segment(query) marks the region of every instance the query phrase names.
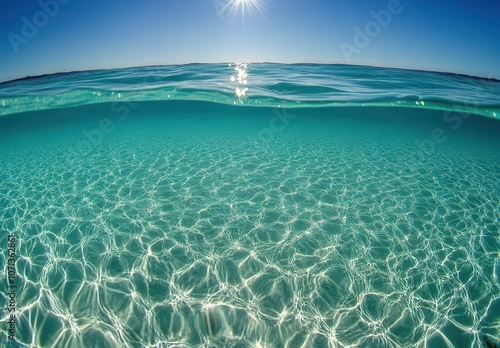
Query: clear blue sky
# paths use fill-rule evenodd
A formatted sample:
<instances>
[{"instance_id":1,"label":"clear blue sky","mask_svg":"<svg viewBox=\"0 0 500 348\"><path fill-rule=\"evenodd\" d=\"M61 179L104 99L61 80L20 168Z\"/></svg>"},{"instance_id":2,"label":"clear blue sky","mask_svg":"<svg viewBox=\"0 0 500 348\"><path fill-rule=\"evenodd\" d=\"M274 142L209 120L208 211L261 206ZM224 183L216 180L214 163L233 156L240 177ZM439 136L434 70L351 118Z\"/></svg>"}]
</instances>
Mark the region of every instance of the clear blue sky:
<instances>
[{"instance_id":1,"label":"clear blue sky","mask_svg":"<svg viewBox=\"0 0 500 348\"><path fill-rule=\"evenodd\" d=\"M240 10L234 17L227 12L217 13L229 0L0 0L0 81L21 77L55 72L132 66L197 62L261 61L286 62L347 63L455 72L488 77L500 78L500 0L401 0L398 7L393 0L258 0L259 6L264 8L264 15L256 9L250 15L248 7L243 20ZM392 7L398 9L392 13L389 21L386 15L376 25L372 10L378 13ZM368 35L368 41L360 39L360 35ZM42 7L40 3L51 4Z\"/></svg>"}]
</instances>

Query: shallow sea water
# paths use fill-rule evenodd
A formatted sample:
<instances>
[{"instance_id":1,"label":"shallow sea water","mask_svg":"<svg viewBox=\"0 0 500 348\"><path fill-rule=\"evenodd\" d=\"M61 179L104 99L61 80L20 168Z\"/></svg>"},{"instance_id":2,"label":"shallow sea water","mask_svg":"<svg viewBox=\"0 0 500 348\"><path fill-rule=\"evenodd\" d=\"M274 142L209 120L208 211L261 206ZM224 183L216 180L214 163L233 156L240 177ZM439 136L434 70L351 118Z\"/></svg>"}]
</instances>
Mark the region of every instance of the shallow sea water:
<instances>
[{"instance_id":1,"label":"shallow sea water","mask_svg":"<svg viewBox=\"0 0 500 348\"><path fill-rule=\"evenodd\" d=\"M463 113L460 124L443 120L444 111L390 107L329 107L307 108L249 107L190 101L108 103L0 116L0 244L3 251L10 233L18 238L17 282L22 285L17 297L17 343L6 340L6 273L0 275L1 341L9 346L50 347L391 347L490 347L500 342L500 139L500 121ZM4 270L7 262L3 252L0 264ZM439 141L430 141L440 128Z\"/></svg>"}]
</instances>

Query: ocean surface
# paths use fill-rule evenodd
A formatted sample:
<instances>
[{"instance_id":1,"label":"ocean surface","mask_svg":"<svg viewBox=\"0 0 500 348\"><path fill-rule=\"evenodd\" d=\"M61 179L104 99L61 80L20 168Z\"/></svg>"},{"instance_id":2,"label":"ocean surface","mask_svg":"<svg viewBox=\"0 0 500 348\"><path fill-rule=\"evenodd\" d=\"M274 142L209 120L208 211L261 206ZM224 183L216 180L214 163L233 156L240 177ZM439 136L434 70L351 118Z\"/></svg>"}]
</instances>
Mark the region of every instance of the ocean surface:
<instances>
[{"instance_id":1,"label":"ocean surface","mask_svg":"<svg viewBox=\"0 0 500 348\"><path fill-rule=\"evenodd\" d=\"M342 65L236 63L146 67L55 74L0 83L0 347L500 347L500 118L500 80L441 73ZM15 236L15 277L9 276L9 236ZM15 341L8 338L10 314L15 313ZM9 313L10 289L15 283L15 311Z\"/></svg>"}]
</instances>

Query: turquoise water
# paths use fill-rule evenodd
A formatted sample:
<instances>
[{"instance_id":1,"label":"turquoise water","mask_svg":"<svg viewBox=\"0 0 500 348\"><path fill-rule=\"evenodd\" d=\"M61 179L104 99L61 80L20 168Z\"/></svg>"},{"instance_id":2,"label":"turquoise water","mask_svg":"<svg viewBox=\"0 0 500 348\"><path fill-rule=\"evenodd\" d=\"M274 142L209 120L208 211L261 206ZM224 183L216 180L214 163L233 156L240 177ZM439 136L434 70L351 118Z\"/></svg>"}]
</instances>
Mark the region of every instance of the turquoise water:
<instances>
[{"instance_id":1,"label":"turquoise water","mask_svg":"<svg viewBox=\"0 0 500 348\"><path fill-rule=\"evenodd\" d=\"M500 121L496 119L500 81L455 75L362 67L310 65L243 64L150 67L53 75L0 84L0 244L2 269L6 269L8 234L17 238L17 343L7 340L7 272L0 275L0 345L39 347L384 347L493 347L500 342Z\"/></svg>"}]
</instances>

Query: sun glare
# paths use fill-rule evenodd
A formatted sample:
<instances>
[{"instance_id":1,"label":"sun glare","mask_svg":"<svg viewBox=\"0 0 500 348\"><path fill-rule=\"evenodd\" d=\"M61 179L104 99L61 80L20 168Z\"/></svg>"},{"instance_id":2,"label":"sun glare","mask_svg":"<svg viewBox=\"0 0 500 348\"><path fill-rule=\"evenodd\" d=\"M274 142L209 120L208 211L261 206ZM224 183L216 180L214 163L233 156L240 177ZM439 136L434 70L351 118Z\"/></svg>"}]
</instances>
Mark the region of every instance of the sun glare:
<instances>
[{"instance_id":1,"label":"sun glare","mask_svg":"<svg viewBox=\"0 0 500 348\"><path fill-rule=\"evenodd\" d=\"M262 1L264 0L225 0L221 5L221 0L217 1L220 4L218 9L218 14L221 18L226 19L230 17L233 19L239 14L240 14L243 20L247 15L253 16L257 12L262 13L260 14L265 15L265 10Z\"/></svg>"}]
</instances>

